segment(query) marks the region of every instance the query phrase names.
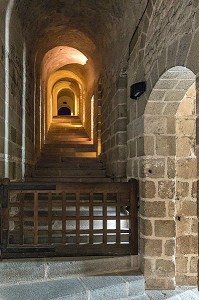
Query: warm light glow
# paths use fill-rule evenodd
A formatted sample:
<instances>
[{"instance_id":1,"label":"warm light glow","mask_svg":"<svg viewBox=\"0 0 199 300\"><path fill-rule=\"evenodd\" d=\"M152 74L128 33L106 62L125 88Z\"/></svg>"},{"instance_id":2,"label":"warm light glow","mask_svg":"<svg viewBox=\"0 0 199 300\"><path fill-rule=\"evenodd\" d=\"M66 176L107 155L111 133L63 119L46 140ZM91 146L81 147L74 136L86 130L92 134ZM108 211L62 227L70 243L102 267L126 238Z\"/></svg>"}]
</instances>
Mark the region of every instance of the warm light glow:
<instances>
[{"instance_id":1,"label":"warm light glow","mask_svg":"<svg viewBox=\"0 0 199 300\"><path fill-rule=\"evenodd\" d=\"M60 46L54 48L47 52L47 53L44 57L42 65L44 79L47 79L50 75L51 74L56 71L60 68L68 64L76 64L85 65L87 62L88 58L82 53L78 50L74 48L66 46Z\"/></svg>"},{"instance_id":2,"label":"warm light glow","mask_svg":"<svg viewBox=\"0 0 199 300\"><path fill-rule=\"evenodd\" d=\"M46 113L47 129L49 129L53 116L57 116L57 96L60 91L67 85L67 88L71 90L75 95L75 101L76 99L75 108L75 113L80 111L80 96L81 92L80 87L85 90L86 84L83 77L81 77L73 72L72 71L64 70L60 70L50 75L47 85L47 94ZM50 100L52 95L52 101Z\"/></svg>"},{"instance_id":3,"label":"warm light glow","mask_svg":"<svg viewBox=\"0 0 199 300\"><path fill-rule=\"evenodd\" d=\"M91 140L93 140L94 134L93 136L94 132L94 95L91 100Z\"/></svg>"}]
</instances>

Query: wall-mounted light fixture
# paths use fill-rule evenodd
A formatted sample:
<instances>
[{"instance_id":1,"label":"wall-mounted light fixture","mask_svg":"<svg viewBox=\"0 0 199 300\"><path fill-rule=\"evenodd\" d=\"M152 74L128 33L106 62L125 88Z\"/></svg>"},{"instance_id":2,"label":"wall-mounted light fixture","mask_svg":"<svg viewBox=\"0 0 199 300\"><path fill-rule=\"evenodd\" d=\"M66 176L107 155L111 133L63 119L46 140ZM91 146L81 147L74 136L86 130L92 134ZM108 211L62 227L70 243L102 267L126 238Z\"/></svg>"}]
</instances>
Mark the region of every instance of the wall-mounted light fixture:
<instances>
[{"instance_id":1,"label":"wall-mounted light fixture","mask_svg":"<svg viewBox=\"0 0 199 300\"><path fill-rule=\"evenodd\" d=\"M139 82L137 83L136 83L132 85L131 84L130 91L130 98L135 99L136 99L142 95L146 90L146 82Z\"/></svg>"}]
</instances>

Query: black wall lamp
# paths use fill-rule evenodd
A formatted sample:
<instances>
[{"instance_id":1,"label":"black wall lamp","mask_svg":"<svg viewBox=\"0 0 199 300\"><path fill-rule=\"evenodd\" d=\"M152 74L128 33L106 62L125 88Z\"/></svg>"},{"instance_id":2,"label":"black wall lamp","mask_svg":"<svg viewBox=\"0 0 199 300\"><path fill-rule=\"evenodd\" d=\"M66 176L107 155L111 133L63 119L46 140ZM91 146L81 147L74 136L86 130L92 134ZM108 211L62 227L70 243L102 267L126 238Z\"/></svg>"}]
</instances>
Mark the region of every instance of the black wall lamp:
<instances>
[{"instance_id":1,"label":"black wall lamp","mask_svg":"<svg viewBox=\"0 0 199 300\"><path fill-rule=\"evenodd\" d=\"M132 99L136 99L142 95L146 90L146 82L139 82L137 83L136 83L132 85L131 84L130 91L130 98Z\"/></svg>"}]
</instances>

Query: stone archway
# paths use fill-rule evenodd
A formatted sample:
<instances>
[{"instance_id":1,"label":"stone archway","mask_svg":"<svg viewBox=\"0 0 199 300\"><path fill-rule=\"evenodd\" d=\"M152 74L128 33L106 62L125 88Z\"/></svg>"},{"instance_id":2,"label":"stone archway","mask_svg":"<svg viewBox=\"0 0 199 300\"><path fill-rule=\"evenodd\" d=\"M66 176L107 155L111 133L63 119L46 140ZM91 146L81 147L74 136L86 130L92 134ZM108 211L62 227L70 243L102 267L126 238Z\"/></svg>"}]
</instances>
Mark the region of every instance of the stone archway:
<instances>
[{"instance_id":1,"label":"stone archway","mask_svg":"<svg viewBox=\"0 0 199 300\"><path fill-rule=\"evenodd\" d=\"M171 289L178 285L190 283L190 285L196 284L197 270L195 262L197 253L197 227L196 222L197 218L196 205L196 165L195 146L196 142L195 123L195 95L196 91L195 86L195 76L191 71L184 67L174 67L166 72L159 80L155 86L150 96L145 109L144 120L144 155L139 157L139 169L141 201L140 217L141 233L141 255L143 259L143 269L146 280L146 287L150 288Z\"/></svg>"}]
</instances>

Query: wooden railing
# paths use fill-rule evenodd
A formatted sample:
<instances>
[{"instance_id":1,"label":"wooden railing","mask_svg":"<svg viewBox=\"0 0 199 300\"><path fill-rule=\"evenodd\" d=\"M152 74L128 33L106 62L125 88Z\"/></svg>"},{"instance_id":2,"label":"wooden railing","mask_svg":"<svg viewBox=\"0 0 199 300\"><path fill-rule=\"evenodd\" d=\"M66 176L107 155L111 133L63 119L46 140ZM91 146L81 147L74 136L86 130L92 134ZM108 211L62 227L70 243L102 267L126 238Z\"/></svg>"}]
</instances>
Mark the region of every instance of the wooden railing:
<instances>
[{"instance_id":1,"label":"wooden railing","mask_svg":"<svg viewBox=\"0 0 199 300\"><path fill-rule=\"evenodd\" d=\"M87 255L118 255L137 254L138 248L137 203L137 182L134 180L128 183L94 183L90 184L84 183L53 184L25 183L11 183L5 180L1 186L1 258L18 257L72 256Z\"/></svg>"}]
</instances>

